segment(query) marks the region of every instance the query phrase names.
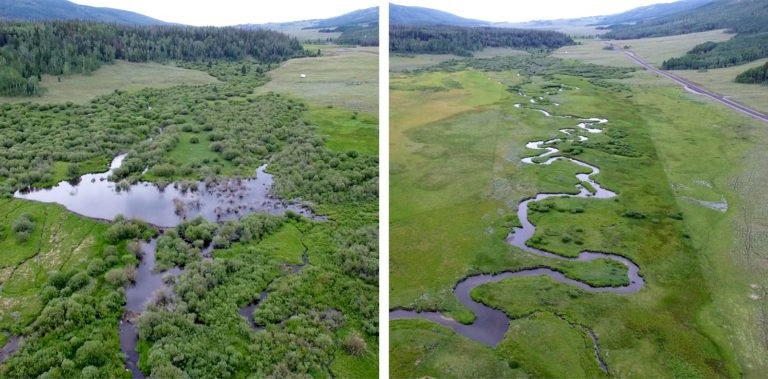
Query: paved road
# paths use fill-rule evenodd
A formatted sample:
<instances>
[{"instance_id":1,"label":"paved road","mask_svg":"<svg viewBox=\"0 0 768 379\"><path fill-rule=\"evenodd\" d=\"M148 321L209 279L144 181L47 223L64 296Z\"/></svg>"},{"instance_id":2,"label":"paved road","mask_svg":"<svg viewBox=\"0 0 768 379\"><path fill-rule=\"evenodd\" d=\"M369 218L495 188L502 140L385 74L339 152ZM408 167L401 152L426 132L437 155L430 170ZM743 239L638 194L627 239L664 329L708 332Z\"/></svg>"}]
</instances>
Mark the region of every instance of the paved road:
<instances>
[{"instance_id":1,"label":"paved road","mask_svg":"<svg viewBox=\"0 0 768 379\"><path fill-rule=\"evenodd\" d=\"M713 93L681 77L666 71L657 68L640 58L630 51L625 50L624 53L629 58L645 68L676 82L682 85L686 90L695 94L707 97L740 112L759 120L768 122L768 115L762 113L756 110L747 107L731 100L723 96Z\"/></svg>"}]
</instances>

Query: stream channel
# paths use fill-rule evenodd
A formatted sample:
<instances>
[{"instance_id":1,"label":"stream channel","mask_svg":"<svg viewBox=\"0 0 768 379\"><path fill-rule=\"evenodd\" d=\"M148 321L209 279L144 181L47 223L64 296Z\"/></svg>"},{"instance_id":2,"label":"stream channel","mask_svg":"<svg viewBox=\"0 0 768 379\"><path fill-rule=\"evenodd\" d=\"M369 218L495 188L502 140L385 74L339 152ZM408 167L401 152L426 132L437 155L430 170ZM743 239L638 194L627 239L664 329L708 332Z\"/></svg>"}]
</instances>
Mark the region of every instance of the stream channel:
<instances>
[{"instance_id":1,"label":"stream channel","mask_svg":"<svg viewBox=\"0 0 768 379\"><path fill-rule=\"evenodd\" d=\"M472 299L471 291L478 286L489 283L493 283L513 277L547 276L556 281L577 287L590 292L607 292L627 294L638 292L645 284L639 273L639 268L634 262L617 254L583 251L575 258L566 257L528 246L527 241L535 234L535 225L531 223L528 217L529 204L551 198L587 198L606 199L615 197L616 193L602 187L592 177L601 171L598 167L576 159L560 156L552 157L540 163L542 159L559 153L558 149L552 146L553 143L570 138L576 138L582 142L589 138L577 133L581 130L589 135L603 132L597 126L607 123L607 119L593 118L578 118L577 128L559 129L566 137L542 141L530 141L525 147L536 150L544 150L542 154L522 159L522 163L529 164L549 165L557 160L566 160L591 170L589 174L577 174L578 181L590 184L594 192L577 183L578 194L556 193L540 193L532 198L523 199L519 204L517 214L522 226L514 228L507 236L506 242L526 252L548 258L584 262L602 258L617 261L627 267L629 284L624 286L610 287L593 287L586 283L568 278L560 272L547 268L539 268L494 274L482 274L466 277L457 283L453 291L460 303L470 309L477 317L472 324L463 324L438 312L420 312L404 309L397 309L390 311L390 319L423 319L432 321L450 328L460 335L492 347L501 342L509 327L509 318L503 311L489 307ZM597 361L603 371L608 372L608 368L600 355L597 336L592 330L582 326L592 339ZM548 117L554 117L544 110L534 109ZM522 108L516 104L514 108ZM561 116L565 118L573 118L569 116Z\"/></svg>"},{"instance_id":2,"label":"stream channel","mask_svg":"<svg viewBox=\"0 0 768 379\"><path fill-rule=\"evenodd\" d=\"M257 212L281 215L290 210L314 220L325 221L324 217L314 215L308 208L283 201L270 193L273 181L273 175L266 173L266 164L257 168L255 178L241 179L223 179L213 183L195 182L197 190L179 188L176 184L159 189L154 183L140 182L132 185L126 190L120 190L115 183L108 180L113 171L120 167L127 154L115 157L106 173L86 174L73 181L63 181L51 188L16 191L14 197L23 199L60 204L73 212L89 218L112 221L120 214L129 219L139 219L163 229L174 227L184 220L201 216L211 221L221 221L238 219ZM126 355L126 368L131 371L134 378L145 378L138 366L139 355L137 351L138 333L135 324L137 317L145 310L154 293L162 288L171 293L173 291L163 278L167 276L177 276L183 271L177 267L161 272L155 272L156 237L148 242L140 242L143 256L137 268L134 283L126 288L125 316L120 320L119 331L121 351ZM239 312L254 329L260 329L255 327L252 314L257 306L269 294L267 289L253 302L241 308ZM0 355L0 362L12 354L19 347L20 337L11 337ZM305 246L302 264L290 267L295 274L307 263L307 251ZM201 253L203 259L212 259L212 246L208 246Z\"/></svg>"}]
</instances>

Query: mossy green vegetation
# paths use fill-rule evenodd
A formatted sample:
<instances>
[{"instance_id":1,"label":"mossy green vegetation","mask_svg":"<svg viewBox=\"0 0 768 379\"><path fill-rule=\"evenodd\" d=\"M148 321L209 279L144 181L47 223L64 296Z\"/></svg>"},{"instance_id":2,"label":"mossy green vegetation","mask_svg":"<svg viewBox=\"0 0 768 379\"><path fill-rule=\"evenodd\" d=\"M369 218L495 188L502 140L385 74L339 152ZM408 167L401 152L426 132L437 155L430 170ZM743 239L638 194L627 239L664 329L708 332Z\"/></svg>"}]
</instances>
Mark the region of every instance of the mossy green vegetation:
<instances>
[{"instance_id":1,"label":"mossy green vegetation","mask_svg":"<svg viewBox=\"0 0 768 379\"><path fill-rule=\"evenodd\" d=\"M745 265L731 253L757 225L755 218L735 223L741 209L748 209L744 186L755 189L765 175L748 159L767 136L756 123L691 97L671 85L639 72L630 79L625 70L582 65L577 61L536 64L537 57L453 61L425 71L393 75L392 100L391 307L441 311L462 322L471 322L474 316L457 302L451 288L463 276L545 266L565 273L569 277L601 286L626 284L626 268L615 262L564 262L531 256L503 242L515 221L518 202L539 192L575 192L576 174L583 168L563 161L547 166L525 165L520 160L543 152L524 148L527 142L563 137L562 128L575 128L580 118L607 118L602 134L583 133L590 140L569 144L554 142L560 153L600 167L596 181L619 195L612 199L550 198L531 207L528 218L538 227L530 245L570 257L583 250L608 252L628 257L638 264L646 285L639 293L628 295L587 292L545 277L513 278L475 288L473 298L510 315L511 329L496 349L480 349L483 357L461 364L461 370L483 372L499 360L533 377L602 376L588 330L594 331L610 376L737 376L765 366L751 349L767 351L756 336L767 328L758 318L766 312L759 302L766 266ZM402 353L431 340L431 359L445 359L472 342L428 321L398 320L391 323L392 372L394 377L454 376L449 370L422 371L420 356ZM487 92L501 86L494 73L478 70L506 69L517 82L503 81L508 90L493 101L481 101ZM418 85L439 75L451 75L464 89L436 90ZM725 214L690 199L712 201L728 200ZM733 188L734 172L749 172L749 181ZM476 87L460 78L477 74L482 84ZM435 329L452 336L435 342ZM700 151L718 163L709 164L699 156ZM443 112L423 117L424 108ZM713 233L724 236L711 245ZM535 109L544 109L554 117L547 117Z\"/></svg>"},{"instance_id":2,"label":"mossy green vegetation","mask_svg":"<svg viewBox=\"0 0 768 379\"><path fill-rule=\"evenodd\" d=\"M596 363L596 359L592 350L592 339L582 327L571 324L567 321L551 313L535 313L511 322L510 328L504 341L497 347L500 355L507 357L509 366L523 368L534 377L572 377L597 378L606 376ZM541 343L541 341L557 340L558 344ZM553 366L552 362L559 362Z\"/></svg>"},{"instance_id":3,"label":"mossy green vegetation","mask_svg":"<svg viewBox=\"0 0 768 379\"><path fill-rule=\"evenodd\" d=\"M368 114L351 111L340 108L327 107L321 108L317 107L307 111L305 118L319 127L319 133L327 138L327 146L331 149L340 152L355 150L366 154L377 155L378 149L378 119Z\"/></svg>"},{"instance_id":4,"label":"mossy green vegetation","mask_svg":"<svg viewBox=\"0 0 768 379\"><path fill-rule=\"evenodd\" d=\"M491 348L476 342L468 340L455 334L448 328L423 320L401 320L396 322L392 322L390 328L390 338L394 342L390 347L390 375L394 378L417 377L440 377L457 378L472 377L495 378L525 378L529 377L526 372L518 368L514 368L493 352Z\"/></svg>"}]
</instances>

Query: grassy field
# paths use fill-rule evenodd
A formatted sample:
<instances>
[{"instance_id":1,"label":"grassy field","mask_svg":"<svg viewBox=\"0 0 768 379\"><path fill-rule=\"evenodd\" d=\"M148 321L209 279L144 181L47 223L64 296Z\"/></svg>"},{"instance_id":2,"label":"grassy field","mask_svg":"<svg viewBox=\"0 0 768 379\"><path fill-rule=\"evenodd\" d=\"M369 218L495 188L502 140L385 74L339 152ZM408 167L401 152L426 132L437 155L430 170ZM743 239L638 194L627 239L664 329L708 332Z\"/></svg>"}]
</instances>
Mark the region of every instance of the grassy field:
<instances>
[{"instance_id":1,"label":"grassy field","mask_svg":"<svg viewBox=\"0 0 768 379\"><path fill-rule=\"evenodd\" d=\"M628 40L618 40L604 41L592 39L579 39L580 45L563 47L557 50L553 55L565 59L574 59L590 63L629 67L638 67L635 63L621 53L623 47L628 45L630 50L657 67L661 66L663 61L672 57L679 57L696 45L707 41L720 42L732 38L733 34L726 33L721 30L664 37ZM712 69L704 71L690 70L676 70L675 73L700 85L716 93L724 95L738 102L763 112L768 112L768 104L765 100L768 96L768 86L741 84L734 82L736 75L750 68L765 64L765 58L747 64L719 69ZM615 50L607 50L603 49L608 43L615 44Z\"/></svg>"},{"instance_id":2,"label":"grassy field","mask_svg":"<svg viewBox=\"0 0 768 379\"><path fill-rule=\"evenodd\" d=\"M270 72L271 81L263 86L256 88L256 93L275 92L288 94L299 97L313 104L328 105L345 108L374 115L378 112L378 48L360 47L356 48L346 47L329 47L323 49L323 56L315 58L306 58L290 60ZM307 76L302 79L302 74Z\"/></svg>"},{"instance_id":3,"label":"grassy field","mask_svg":"<svg viewBox=\"0 0 768 379\"><path fill-rule=\"evenodd\" d=\"M728 34L721 30L712 31L665 37L628 40L614 40L580 39L576 41L581 44L574 46L565 46L556 50L552 55L564 59L576 59L590 63L618 66L636 66L635 63L623 56L619 51L625 46L629 46L631 50L651 63L658 66L668 58L681 56L695 46L708 41L718 42L727 40L733 37L733 34ZM602 49L609 43L615 45L616 50L608 50Z\"/></svg>"},{"instance_id":4,"label":"grassy field","mask_svg":"<svg viewBox=\"0 0 768 379\"><path fill-rule=\"evenodd\" d=\"M45 74L41 83L48 91L41 97L34 98L0 97L0 103L30 101L41 103L62 103L70 101L79 104L83 104L98 96L111 93L115 90L136 91L146 87L157 88L165 88L180 85L199 85L217 82L217 79L203 72L155 63L135 63L123 61L118 61L111 65L105 65L90 75L53 76Z\"/></svg>"},{"instance_id":5,"label":"grassy field","mask_svg":"<svg viewBox=\"0 0 768 379\"><path fill-rule=\"evenodd\" d=\"M315 107L306 112L305 119L319 126L319 133L327 138L327 146L333 150L343 152L351 150L376 155L378 150L378 117L344 109L329 107Z\"/></svg>"},{"instance_id":6,"label":"grassy field","mask_svg":"<svg viewBox=\"0 0 768 379\"><path fill-rule=\"evenodd\" d=\"M734 82L735 77L742 72L753 67L765 65L766 59L761 59L747 64L719 69L712 69L704 71L690 70L683 70L675 71L676 74L692 81L716 93L728 96L730 99L758 110L764 113L768 113L768 86L764 85L743 84Z\"/></svg>"},{"instance_id":7,"label":"grassy field","mask_svg":"<svg viewBox=\"0 0 768 379\"><path fill-rule=\"evenodd\" d=\"M515 320L498 349L481 348L443 328L424 321L394 321L391 325L391 368L394 377L436 376L459 377L472 371L474 377L521 376L496 370L498 359L534 377L601 376L586 329L594 330L611 374L618 377L755 376L766 370L766 307L761 300L765 296L768 267L764 259L768 238L761 203L760 186L768 183L763 167L768 157L760 148L768 139L764 126L686 93L673 84L642 71L623 81L629 86L565 76L525 78L513 72L493 73L466 71L393 74L391 81L391 258L390 306L441 310L465 322L473 317L456 302L451 290L458 279L468 274L553 264L552 260L536 259L505 244L502 240L516 220L514 213L518 201L539 191L562 191L572 188L578 168L529 166L518 163L521 158L538 153L524 148L527 141L558 136L558 129L575 125L574 119L548 118L530 109L512 107L514 103L527 104L529 99L505 90L510 84L530 95L544 95L547 85L562 84L567 89L539 106L554 114L609 118L604 134L592 135L577 157L602 168L596 180L619 195L615 200L573 199L550 200L553 211L531 212L530 219L539 226L532 244L568 256L584 249L613 252L632 258L639 265L647 286L637 295L592 294L543 278L510 279L475 289L472 297L503 310ZM556 267L581 280L608 280L609 267L595 265L591 267ZM717 201L724 197L730 209L723 214L690 200ZM443 362L472 346L472 359L448 365Z\"/></svg>"}]
</instances>

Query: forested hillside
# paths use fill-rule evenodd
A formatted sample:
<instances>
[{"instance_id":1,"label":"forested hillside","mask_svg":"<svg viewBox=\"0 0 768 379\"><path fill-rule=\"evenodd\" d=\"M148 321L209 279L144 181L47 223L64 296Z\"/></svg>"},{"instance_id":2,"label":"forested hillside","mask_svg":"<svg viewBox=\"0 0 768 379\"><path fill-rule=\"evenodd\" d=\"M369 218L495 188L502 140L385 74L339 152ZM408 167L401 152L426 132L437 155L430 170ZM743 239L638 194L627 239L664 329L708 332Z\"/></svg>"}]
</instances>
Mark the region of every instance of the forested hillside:
<instances>
[{"instance_id":1,"label":"forested hillside","mask_svg":"<svg viewBox=\"0 0 768 379\"><path fill-rule=\"evenodd\" d=\"M349 26L360 26L374 24L378 24L379 20L379 11L378 7L367 8L358 10L344 14L339 16L321 20L318 21L314 28L327 28Z\"/></svg>"},{"instance_id":2,"label":"forested hillside","mask_svg":"<svg viewBox=\"0 0 768 379\"><path fill-rule=\"evenodd\" d=\"M661 18L667 18L671 15L690 11L714 0L681 0L670 3L666 3L654 4L637 8L618 14L602 17L599 24L608 25L614 25L626 23L631 24L639 22L646 22Z\"/></svg>"},{"instance_id":3,"label":"forested hillside","mask_svg":"<svg viewBox=\"0 0 768 379\"><path fill-rule=\"evenodd\" d=\"M640 22L630 25L613 25L610 32L605 34L606 38L621 39L631 39L674 35L698 32L719 29L728 29L736 33L755 33L768 31L768 25L765 21L768 16L768 2L761 0L717 0L686 12L678 13L646 22Z\"/></svg>"},{"instance_id":4,"label":"forested hillside","mask_svg":"<svg viewBox=\"0 0 768 379\"><path fill-rule=\"evenodd\" d=\"M164 24L166 22L133 12L117 9L101 7L96 7L76 4L66 0L0 0L0 19L37 21L48 20L80 20L137 25L157 25Z\"/></svg>"},{"instance_id":5,"label":"forested hillside","mask_svg":"<svg viewBox=\"0 0 768 379\"><path fill-rule=\"evenodd\" d=\"M138 27L77 21L51 21L38 23L0 23L0 96L26 96L39 94L42 90L38 83L42 74L63 75L92 72L105 63L120 59L136 62L154 61L159 62L176 61L197 62L217 60L233 61L249 57L261 62L277 62L307 54L296 39L274 31L260 30L253 31L231 28L164 26Z\"/></svg>"},{"instance_id":6,"label":"forested hillside","mask_svg":"<svg viewBox=\"0 0 768 379\"><path fill-rule=\"evenodd\" d=\"M740 34L727 41L718 43L712 42L706 42L696 46L682 57L670 58L662 63L662 68L667 69L702 69L727 67L741 64L753 61L764 57L768 57L768 32L763 32L754 34Z\"/></svg>"},{"instance_id":7,"label":"forested hillside","mask_svg":"<svg viewBox=\"0 0 768 379\"><path fill-rule=\"evenodd\" d=\"M341 30L342 34L338 38L336 42L343 45L377 46L379 45L379 27L377 23L367 26L349 26L341 28L337 28L336 31Z\"/></svg>"},{"instance_id":8,"label":"forested hillside","mask_svg":"<svg viewBox=\"0 0 768 379\"><path fill-rule=\"evenodd\" d=\"M461 56L472 56L471 51L478 51L488 47L504 47L529 50L534 49L552 49L575 43L572 39L563 33L551 31L479 27L437 26L422 27L398 25L390 25L390 52L410 54L417 53L444 54L453 54Z\"/></svg>"},{"instance_id":9,"label":"forested hillside","mask_svg":"<svg viewBox=\"0 0 768 379\"><path fill-rule=\"evenodd\" d=\"M730 40L717 43L709 42L696 46L684 56L667 60L661 65L665 69L699 69L727 67L744 63L768 56L768 0L717 0L686 12L677 13L648 21L640 21L630 25L613 25L610 32L605 34L605 38L622 39L630 39L676 35L720 29L725 29L738 34Z\"/></svg>"},{"instance_id":10,"label":"forested hillside","mask_svg":"<svg viewBox=\"0 0 768 379\"><path fill-rule=\"evenodd\" d=\"M428 8L411 6L403 6L394 4L390 4L390 14L389 16L391 25L443 25L466 26L484 26L490 23L480 20L470 19L464 18L450 13Z\"/></svg>"}]
</instances>

